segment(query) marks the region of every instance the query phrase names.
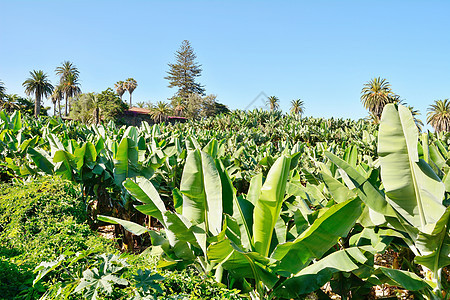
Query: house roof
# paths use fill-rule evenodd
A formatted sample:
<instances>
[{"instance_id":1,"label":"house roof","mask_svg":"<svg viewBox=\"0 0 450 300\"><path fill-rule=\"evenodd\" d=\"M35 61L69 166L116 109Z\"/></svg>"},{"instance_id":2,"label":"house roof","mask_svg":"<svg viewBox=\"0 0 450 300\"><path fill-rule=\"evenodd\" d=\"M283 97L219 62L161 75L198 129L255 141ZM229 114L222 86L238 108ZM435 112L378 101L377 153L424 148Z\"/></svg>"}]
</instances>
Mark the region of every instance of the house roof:
<instances>
[{"instance_id":1,"label":"house roof","mask_svg":"<svg viewBox=\"0 0 450 300\"><path fill-rule=\"evenodd\" d=\"M129 112L137 114L150 114L151 112L151 110L143 108L133 107L132 107L128 109L128 113ZM168 116L169 119L180 120L187 120L187 118L178 116Z\"/></svg>"}]
</instances>

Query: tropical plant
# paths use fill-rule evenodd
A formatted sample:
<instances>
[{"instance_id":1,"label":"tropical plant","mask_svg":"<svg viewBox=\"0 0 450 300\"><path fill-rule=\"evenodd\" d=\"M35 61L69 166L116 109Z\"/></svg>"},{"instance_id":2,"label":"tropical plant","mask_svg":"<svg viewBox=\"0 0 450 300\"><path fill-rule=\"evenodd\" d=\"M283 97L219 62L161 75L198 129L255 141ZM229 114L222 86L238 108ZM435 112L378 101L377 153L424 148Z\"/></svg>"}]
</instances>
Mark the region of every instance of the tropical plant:
<instances>
[{"instance_id":1,"label":"tropical plant","mask_svg":"<svg viewBox=\"0 0 450 300\"><path fill-rule=\"evenodd\" d=\"M31 72L30 70L30 77L22 84L25 89L25 93L28 95L35 94L35 108L34 115L37 119L40 113L41 103L41 97L48 97L52 94L53 90L53 86L50 82L47 75L41 70L34 70Z\"/></svg>"},{"instance_id":2,"label":"tropical plant","mask_svg":"<svg viewBox=\"0 0 450 300\"><path fill-rule=\"evenodd\" d=\"M6 92L5 94L6 88L3 82L1 80L0 82L0 101L4 99L3 98L7 97L6 96Z\"/></svg>"},{"instance_id":3,"label":"tropical plant","mask_svg":"<svg viewBox=\"0 0 450 300\"><path fill-rule=\"evenodd\" d=\"M130 107L132 107L132 94L134 90L135 90L138 85L136 80L132 78L129 78L123 83L124 89L128 91L130 95Z\"/></svg>"},{"instance_id":4,"label":"tropical plant","mask_svg":"<svg viewBox=\"0 0 450 300\"><path fill-rule=\"evenodd\" d=\"M146 104L147 103L140 101L142 102L137 102L136 105L138 108L145 108Z\"/></svg>"},{"instance_id":5,"label":"tropical plant","mask_svg":"<svg viewBox=\"0 0 450 300\"><path fill-rule=\"evenodd\" d=\"M62 89L66 96L66 108L65 106L66 112L66 117L68 111L70 112L71 107L71 103L69 99L81 93L81 88L80 88L77 75L71 73L70 75L69 73L62 84Z\"/></svg>"},{"instance_id":6,"label":"tropical plant","mask_svg":"<svg viewBox=\"0 0 450 300\"><path fill-rule=\"evenodd\" d=\"M124 81L117 81L119 82L115 83L114 87L121 100L122 100L122 97L126 90L125 88Z\"/></svg>"},{"instance_id":7,"label":"tropical plant","mask_svg":"<svg viewBox=\"0 0 450 300\"><path fill-rule=\"evenodd\" d=\"M279 98L278 98L275 96L269 96L267 102L271 111L274 111L279 109Z\"/></svg>"},{"instance_id":8,"label":"tropical plant","mask_svg":"<svg viewBox=\"0 0 450 300\"><path fill-rule=\"evenodd\" d=\"M99 103L97 97L94 93L89 93L85 94L81 94L76 97L71 99L72 104L72 108L70 112L70 118L74 120L78 120L86 124L91 123L98 124L100 119L100 114Z\"/></svg>"},{"instance_id":9,"label":"tropical plant","mask_svg":"<svg viewBox=\"0 0 450 300\"><path fill-rule=\"evenodd\" d=\"M58 104L58 114L60 118L61 116L61 101L63 98L63 86L61 85L57 85L54 89L52 94L51 97L52 102L54 106L54 116L56 116L57 115L56 110L56 104Z\"/></svg>"},{"instance_id":10,"label":"tropical plant","mask_svg":"<svg viewBox=\"0 0 450 300\"><path fill-rule=\"evenodd\" d=\"M428 108L427 119L427 123L431 125L437 132L446 131L446 132L450 131L450 102L448 98L443 100L437 100Z\"/></svg>"},{"instance_id":11,"label":"tropical plant","mask_svg":"<svg viewBox=\"0 0 450 300\"><path fill-rule=\"evenodd\" d=\"M304 102L300 99L296 99L291 101L291 107L290 112L296 115L302 115L304 112Z\"/></svg>"},{"instance_id":12,"label":"tropical plant","mask_svg":"<svg viewBox=\"0 0 450 300\"><path fill-rule=\"evenodd\" d=\"M173 97L171 100L172 109L173 109L175 117L176 116L183 116L186 108L185 107L185 99L184 101L182 97Z\"/></svg>"},{"instance_id":13,"label":"tropical plant","mask_svg":"<svg viewBox=\"0 0 450 300\"><path fill-rule=\"evenodd\" d=\"M155 106L151 109L151 113L150 113L155 123L160 123L166 121L168 116L170 115L171 111L169 104L166 103L161 101L158 101Z\"/></svg>"},{"instance_id":14,"label":"tropical plant","mask_svg":"<svg viewBox=\"0 0 450 300\"><path fill-rule=\"evenodd\" d=\"M56 75L60 75L60 83L62 92L65 94L65 116L68 116L70 109L70 104L68 100L69 98L81 93L80 85L78 81L79 77L79 71L77 67L73 63L69 61L64 61L61 66L57 67L55 70Z\"/></svg>"},{"instance_id":15,"label":"tropical plant","mask_svg":"<svg viewBox=\"0 0 450 300\"><path fill-rule=\"evenodd\" d=\"M389 103L393 103L395 94L392 92L390 83L384 78L377 77L364 84L364 86L361 92L361 100L365 108L369 110L369 113L372 113L375 117L379 119L383 110L384 106Z\"/></svg>"}]
</instances>

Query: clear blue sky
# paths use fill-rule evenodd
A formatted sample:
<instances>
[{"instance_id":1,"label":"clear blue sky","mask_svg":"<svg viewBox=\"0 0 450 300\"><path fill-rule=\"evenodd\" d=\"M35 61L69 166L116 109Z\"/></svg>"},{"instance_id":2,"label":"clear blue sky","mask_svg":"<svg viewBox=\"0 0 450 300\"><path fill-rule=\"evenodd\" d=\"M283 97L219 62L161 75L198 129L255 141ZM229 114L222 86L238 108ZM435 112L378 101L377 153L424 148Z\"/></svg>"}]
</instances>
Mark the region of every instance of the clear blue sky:
<instances>
[{"instance_id":1,"label":"clear blue sky","mask_svg":"<svg viewBox=\"0 0 450 300\"><path fill-rule=\"evenodd\" d=\"M207 94L218 94L218 100L233 109L243 109L261 92L279 97L283 111L288 111L290 100L300 98L305 101L306 115L320 117L340 117L356 119L368 115L360 102L360 92L364 83L377 76L384 77L391 83L393 90L409 103L420 110L424 120L427 106L437 99L450 98L450 1L246 1L105 1L0 1L0 79L6 84L7 92L24 95L22 83L33 69L41 69L49 74L52 82L58 81L53 71L62 61L69 60L79 67L83 92L99 92L129 77L135 78L139 85L133 94L133 102L164 100L176 93L164 78L168 69L167 64L174 61L174 54L184 39L190 41L204 70L198 81L205 85Z\"/></svg>"}]
</instances>

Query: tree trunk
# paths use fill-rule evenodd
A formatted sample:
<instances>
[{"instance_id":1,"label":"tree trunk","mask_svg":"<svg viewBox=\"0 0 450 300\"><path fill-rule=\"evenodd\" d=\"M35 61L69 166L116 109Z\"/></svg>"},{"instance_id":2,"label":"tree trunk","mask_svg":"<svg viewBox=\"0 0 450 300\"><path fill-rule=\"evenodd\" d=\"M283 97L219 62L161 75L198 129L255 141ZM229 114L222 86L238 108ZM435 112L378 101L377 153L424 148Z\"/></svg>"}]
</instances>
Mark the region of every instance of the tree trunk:
<instances>
[{"instance_id":1,"label":"tree trunk","mask_svg":"<svg viewBox=\"0 0 450 300\"><path fill-rule=\"evenodd\" d=\"M94 111L94 117L96 126L97 124L98 126L100 118L99 115L99 107L96 107Z\"/></svg>"},{"instance_id":2,"label":"tree trunk","mask_svg":"<svg viewBox=\"0 0 450 300\"><path fill-rule=\"evenodd\" d=\"M40 113L40 101L41 96L39 92L36 92L35 110L35 118L37 119Z\"/></svg>"},{"instance_id":3,"label":"tree trunk","mask_svg":"<svg viewBox=\"0 0 450 300\"><path fill-rule=\"evenodd\" d=\"M56 101L52 104L54 104L54 116L56 116Z\"/></svg>"},{"instance_id":4,"label":"tree trunk","mask_svg":"<svg viewBox=\"0 0 450 300\"><path fill-rule=\"evenodd\" d=\"M68 114L68 96L66 93L65 98L65 115L67 118Z\"/></svg>"},{"instance_id":5,"label":"tree trunk","mask_svg":"<svg viewBox=\"0 0 450 300\"><path fill-rule=\"evenodd\" d=\"M60 105L61 99L58 99L58 106L59 116L61 119L61 106Z\"/></svg>"},{"instance_id":6,"label":"tree trunk","mask_svg":"<svg viewBox=\"0 0 450 300\"><path fill-rule=\"evenodd\" d=\"M132 94L130 91L130 109L132 106Z\"/></svg>"}]
</instances>

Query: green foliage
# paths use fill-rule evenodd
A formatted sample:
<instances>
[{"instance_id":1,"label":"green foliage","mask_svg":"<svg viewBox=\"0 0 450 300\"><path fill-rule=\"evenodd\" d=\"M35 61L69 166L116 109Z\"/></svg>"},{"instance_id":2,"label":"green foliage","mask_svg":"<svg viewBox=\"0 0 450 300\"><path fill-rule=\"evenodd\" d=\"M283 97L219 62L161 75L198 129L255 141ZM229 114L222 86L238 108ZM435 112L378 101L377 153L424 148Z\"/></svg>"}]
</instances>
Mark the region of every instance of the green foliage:
<instances>
[{"instance_id":1,"label":"green foliage","mask_svg":"<svg viewBox=\"0 0 450 300\"><path fill-rule=\"evenodd\" d=\"M120 97L110 88L97 94L97 99L100 110L100 113L103 119L106 121L114 120L118 115L122 114L124 110L128 109L128 105L122 101Z\"/></svg>"},{"instance_id":2,"label":"green foliage","mask_svg":"<svg viewBox=\"0 0 450 300\"><path fill-rule=\"evenodd\" d=\"M236 300L241 299L249 299L241 295L240 295L238 290L229 290L224 285L219 283L212 277L201 274L193 268L188 268L181 271L166 271L161 274L166 278L162 283L163 297L169 297L173 295L178 295L186 297L186 299L196 300L205 299L232 299Z\"/></svg>"},{"instance_id":3,"label":"green foliage","mask_svg":"<svg viewBox=\"0 0 450 300\"><path fill-rule=\"evenodd\" d=\"M87 223L86 207L79 198L79 194L69 182L53 177L49 177L27 183L12 185L3 183L0 187L0 260L3 267L0 276L0 295L10 299L17 297L25 297L26 294L36 295L43 291L41 287L32 287L33 276L31 272L42 260L53 260L66 251L76 251L91 248L106 251L113 249L111 242L99 237L96 233L92 232Z\"/></svg>"},{"instance_id":4,"label":"green foliage","mask_svg":"<svg viewBox=\"0 0 450 300\"><path fill-rule=\"evenodd\" d=\"M380 129L362 120L301 118L276 111L233 112L229 114L189 121L184 124L165 124L150 126L145 122L139 127L117 127L112 123L96 126L79 125L73 122L61 123L55 120L36 121L0 112L0 154L16 181L29 179L44 173L56 174L81 184L85 203L104 216L98 219L121 225L137 236L127 249L141 241L151 239L153 247L148 250L160 258L128 257L128 265L115 274L100 267L105 259L93 252L77 269L75 289L81 281L85 271L85 292L92 296L97 290L99 297L120 298L150 289L157 290L158 281L153 267L181 270L194 267L199 271L197 277L207 281L211 278L255 299L300 298L311 292L321 293L319 288L327 282L334 293L342 297L367 298L373 286L387 283L407 288L417 297L441 298L448 285L442 271L449 263L449 202L450 190L449 135L444 133L423 133L420 137L409 108L389 104L385 108L381 121ZM49 270L35 286L62 288L71 283L62 270L74 254L61 253L67 257L60 266L58 261L40 266ZM399 253L390 268L380 268L375 258L387 250ZM163 230L149 230L155 221L143 214L159 220ZM128 281L127 286L119 284L122 278ZM160 292L148 298L163 297ZM165 279L160 289L165 292Z\"/></svg>"},{"instance_id":5,"label":"green foliage","mask_svg":"<svg viewBox=\"0 0 450 300\"><path fill-rule=\"evenodd\" d=\"M93 93L89 93L87 94L81 94L74 98L71 98L71 110L69 115L71 119L80 121L86 124L95 123L95 113L99 107L99 103L95 94Z\"/></svg>"}]
</instances>

